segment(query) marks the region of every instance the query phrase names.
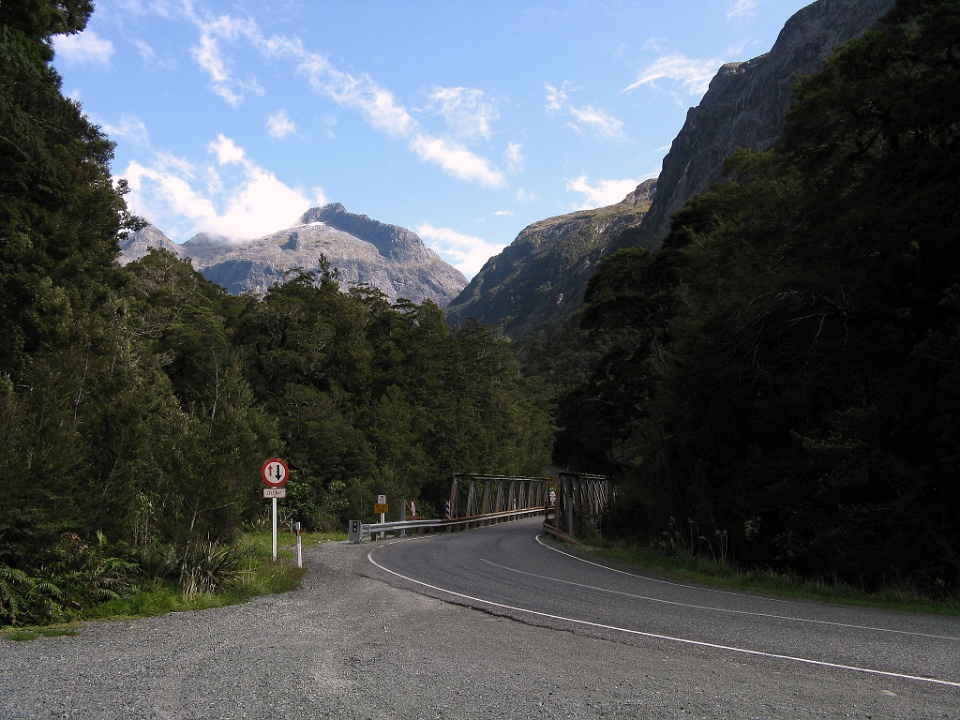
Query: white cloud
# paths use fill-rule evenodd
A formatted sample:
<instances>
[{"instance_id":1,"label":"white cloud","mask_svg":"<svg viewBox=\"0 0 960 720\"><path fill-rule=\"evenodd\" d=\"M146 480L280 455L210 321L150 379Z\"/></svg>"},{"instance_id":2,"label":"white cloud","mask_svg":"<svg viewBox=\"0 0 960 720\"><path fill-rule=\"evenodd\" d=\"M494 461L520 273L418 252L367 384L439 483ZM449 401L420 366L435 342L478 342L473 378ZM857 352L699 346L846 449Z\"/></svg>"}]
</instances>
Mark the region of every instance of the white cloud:
<instances>
[{"instance_id":1,"label":"white cloud","mask_svg":"<svg viewBox=\"0 0 960 720\"><path fill-rule=\"evenodd\" d=\"M100 38L93 30L87 30L78 34L57 36L55 40L55 51L58 56L70 63L85 64L100 64L107 65L115 51L115 47L111 41Z\"/></svg>"},{"instance_id":2,"label":"white cloud","mask_svg":"<svg viewBox=\"0 0 960 720\"><path fill-rule=\"evenodd\" d=\"M586 128L594 131L600 135L605 137L621 139L625 137L622 122L602 109L591 106L576 106L570 101L568 91L572 88L565 81L559 88L546 84L547 98L546 109L550 112L562 112L570 116L571 120L568 124L580 133Z\"/></svg>"},{"instance_id":3,"label":"white cloud","mask_svg":"<svg viewBox=\"0 0 960 720\"><path fill-rule=\"evenodd\" d=\"M635 89L643 85L651 85L661 79L667 79L675 81L685 88L690 95L701 95L707 91L710 82L724 62L718 58L706 59L691 58L680 54L668 54L660 57L639 73L637 79L622 92L627 92Z\"/></svg>"},{"instance_id":4,"label":"white cloud","mask_svg":"<svg viewBox=\"0 0 960 720\"><path fill-rule=\"evenodd\" d=\"M621 202L628 194L635 190L640 181L635 179L609 180L602 180L595 186L590 185L586 176L581 176L575 179L567 181L567 189L584 195L585 199L578 209L591 209L603 207Z\"/></svg>"},{"instance_id":5,"label":"white cloud","mask_svg":"<svg viewBox=\"0 0 960 720\"><path fill-rule=\"evenodd\" d=\"M208 146L209 150L216 153L219 165L224 165L236 163L243 163L245 154L244 149L235 144L233 140L220 133L216 140L211 142Z\"/></svg>"},{"instance_id":6,"label":"white cloud","mask_svg":"<svg viewBox=\"0 0 960 720\"><path fill-rule=\"evenodd\" d=\"M423 224L416 228L417 234L435 251L469 278L473 277L491 257L499 253L505 246L491 243L482 238L467 235L448 228L439 228L429 224Z\"/></svg>"},{"instance_id":7,"label":"white cloud","mask_svg":"<svg viewBox=\"0 0 960 720\"><path fill-rule=\"evenodd\" d=\"M269 136L282 139L296 132L296 125L287 115L285 110L281 109L267 118L267 131Z\"/></svg>"},{"instance_id":8,"label":"white cloud","mask_svg":"<svg viewBox=\"0 0 960 720\"><path fill-rule=\"evenodd\" d=\"M506 153L508 168L510 172L521 172L524 168L524 159L522 147L519 143L509 142L507 148Z\"/></svg>"},{"instance_id":9,"label":"white cloud","mask_svg":"<svg viewBox=\"0 0 960 720\"><path fill-rule=\"evenodd\" d=\"M211 21L201 21L195 17L191 18L201 31L200 43L190 50L196 62L211 78L213 91L233 107L237 107L242 103L247 92L263 95L263 91L254 78L243 80L234 78L227 61L224 59L221 48L221 41L233 42L244 39L258 45L262 39L258 26L251 20L238 20L228 16L221 16Z\"/></svg>"},{"instance_id":10,"label":"white cloud","mask_svg":"<svg viewBox=\"0 0 960 720\"><path fill-rule=\"evenodd\" d=\"M357 77L335 69L322 55L304 50L299 40L293 41L281 38L273 38L264 45L264 50L270 54L285 54L293 56L300 72L304 73L314 90L329 97L342 106L358 110L372 127L394 137L407 137L416 130L417 123L406 109L398 103L391 92L381 87L366 74Z\"/></svg>"},{"instance_id":11,"label":"white cloud","mask_svg":"<svg viewBox=\"0 0 960 720\"><path fill-rule=\"evenodd\" d=\"M499 115L497 108L485 99L483 91L478 89L462 87L436 88L431 91L429 109L444 118L452 135L466 143L480 139L489 139L492 132L492 125Z\"/></svg>"},{"instance_id":12,"label":"white cloud","mask_svg":"<svg viewBox=\"0 0 960 720\"><path fill-rule=\"evenodd\" d=\"M123 115L119 125L103 124L103 129L111 139L123 138L131 140L136 144L145 147L149 146L149 138L146 126L143 120L137 117Z\"/></svg>"},{"instance_id":13,"label":"white cloud","mask_svg":"<svg viewBox=\"0 0 960 720\"><path fill-rule=\"evenodd\" d=\"M410 140L409 146L414 153L423 160L437 164L447 173L462 180L478 182L483 185L491 187L502 187L506 182L504 175L484 158L474 153L462 145L445 139L423 134L418 134Z\"/></svg>"},{"instance_id":14,"label":"white cloud","mask_svg":"<svg viewBox=\"0 0 960 720\"><path fill-rule=\"evenodd\" d=\"M736 0L727 12L726 16L728 20L735 20L753 15L759 0Z\"/></svg>"},{"instance_id":15,"label":"white cloud","mask_svg":"<svg viewBox=\"0 0 960 720\"><path fill-rule=\"evenodd\" d=\"M182 159L167 155L157 155L149 167L133 160L122 175L129 180L131 191L127 201L133 210L146 218L175 240L182 241L202 231L240 241L261 236L293 224L300 215L312 206L327 203L323 190L315 187L310 197L301 189L290 187L277 178L275 174L247 158L245 150L223 134L208 145L217 165L194 166Z\"/></svg>"}]
</instances>

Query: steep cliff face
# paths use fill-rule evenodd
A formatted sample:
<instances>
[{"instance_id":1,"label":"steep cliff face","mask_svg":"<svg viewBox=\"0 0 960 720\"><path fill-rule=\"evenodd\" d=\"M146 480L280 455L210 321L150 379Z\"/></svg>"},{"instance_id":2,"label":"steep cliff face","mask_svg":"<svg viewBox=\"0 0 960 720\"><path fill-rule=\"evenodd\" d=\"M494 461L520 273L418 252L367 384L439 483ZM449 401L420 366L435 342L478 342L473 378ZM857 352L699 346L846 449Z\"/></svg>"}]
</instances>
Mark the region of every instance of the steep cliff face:
<instances>
[{"instance_id":1,"label":"steep cliff face","mask_svg":"<svg viewBox=\"0 0 960 720\"><path fill-rule=\"evenodd\" d=\"M861 34L875 24L894 4L894 0L819 0L798 12L789 19L770 52L748 61L728 64L721 68L698 106L689 110L685 123L664 160L656 198L642 224L643 244L656 248L668 234L670 217L692 196L707 189L710 183L721 178L724 159L738 147L760 150L771 146L779 137L792 97L791 89L796 77L816 71L836 46Z\"/></svg>"},{"instance_id":2,"label":"steep cliff face","mask_svg":"<svg viewBox=\"0 0 960 720\"><path fill-rule=\"evenodd\" d=\"M308 210L297 225L251 241L237 243L221 237L199 234L179 246L167 240L172 248L154 239L152 247L162 247L190 260L196 270L231 293L263 295L275 282L283 282L293 268L316 271L322 255L339 273L339 283L344 290L359 285L380 289L392 302L402 298L418 303L429 299L441 306L447 305L468 283L465 277L426 246L416 234L406 229L378 222L365 216L348 213L340 203ZM145 254L150 238L140 238L122 249L121 259L128 262Z\"/></svg>"},{"instance_id":3,"label":"steep cliff face","mask_svg":"<svg viewBox=\"0 0 960 720\"><path fill-rule=\"evenodd\" d=\"M519 336L541 325L561 319L580 306L586 282L610 240L625 229L639 224L650 205L656 186L656 180L648 180L618 204L598 209L581 211L540 221L525 228L505 250L489 260L464 290L447 308L447 318L456 325L473 316L481 323L501 326L510 335Z\"/></svg>"}]
</instances>

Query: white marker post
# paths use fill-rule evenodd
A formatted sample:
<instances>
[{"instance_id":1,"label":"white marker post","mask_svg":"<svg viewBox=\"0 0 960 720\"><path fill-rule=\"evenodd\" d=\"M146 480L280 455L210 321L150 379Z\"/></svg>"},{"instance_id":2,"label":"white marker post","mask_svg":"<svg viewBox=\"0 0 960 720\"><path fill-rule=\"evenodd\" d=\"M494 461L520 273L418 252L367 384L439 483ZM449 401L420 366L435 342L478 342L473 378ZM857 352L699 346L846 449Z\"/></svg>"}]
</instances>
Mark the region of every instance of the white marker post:
<instances>
[{"instance_id":1,"label":"white marker post","mask_svg":"<svg viewBox=\"0 0 960 720\"><path fill-rule=\"evenodd\" d=\"M295 524L296 540L296 547L297 567L302 569L302 552L301 529L301 524L298 520Z\"/></svg>"},{"instance_id":2,"label":"white marker post","mask_svg":"<svg viewBox=\"0 0 960 720\"><path fill-rule=\"evenodd\" d=\"M285 461L274 457L264 462L261 469L261 478L268 487L263 490L264 498L272 498L272 557L275 562L277 558L277 536L278 532L277 523L277 499L285 496L285 490L282 486L286 483L289 477L289 469Z\"/></svg>"}]
</instances>

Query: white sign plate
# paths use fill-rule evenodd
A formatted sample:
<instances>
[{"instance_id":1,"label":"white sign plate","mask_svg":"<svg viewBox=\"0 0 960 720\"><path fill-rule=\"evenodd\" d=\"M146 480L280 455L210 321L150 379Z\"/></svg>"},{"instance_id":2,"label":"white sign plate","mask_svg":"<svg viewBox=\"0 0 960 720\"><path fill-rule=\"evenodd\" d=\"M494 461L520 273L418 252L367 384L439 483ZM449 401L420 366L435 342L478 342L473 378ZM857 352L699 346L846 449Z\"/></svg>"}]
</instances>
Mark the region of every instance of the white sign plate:
<instances>
[{"instance_id":1,"label":"white sign plate","mask_svg":"<svg viewBox=\"0 0 960 720\"><path fill-rule=\"evenodd\" d=\"M278 487L274 488L269 487L263 489L263 498L286 498L286 488L282 487Z\"/></svg>"}]
</instances>

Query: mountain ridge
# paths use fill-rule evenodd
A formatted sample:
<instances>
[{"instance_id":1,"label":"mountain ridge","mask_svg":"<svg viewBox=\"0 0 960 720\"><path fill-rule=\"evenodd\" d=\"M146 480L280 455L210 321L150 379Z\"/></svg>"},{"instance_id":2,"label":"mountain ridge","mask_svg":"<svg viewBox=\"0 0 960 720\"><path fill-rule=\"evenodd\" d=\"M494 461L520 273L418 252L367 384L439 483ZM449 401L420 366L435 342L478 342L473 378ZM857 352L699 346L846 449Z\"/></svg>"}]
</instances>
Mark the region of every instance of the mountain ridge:
<instances>
[{"instance_id":1,"label":"mountain ridge","mask_svg":"<svg viewBox=\"0 0 960 720\"><path fill-rule=\"evenodd\" d=\"M429 300L445 307L467 284L467 278L427 247L417 235L408 229L373 220L367 216L349 213L340 202L308 209L295 225L248 241L238 242L206 233L198 233L179 246L151 225L121 241L121 262L126 263L142 257L150 247L160 247L190 261L197 271L234 294L264 295L274 283L283 282L294 267L313 272L319 269L321 255L337 270L341 287L366 286L383 292L392 303L402 298L418 303Z\"/></svg>"}]
</instances>

